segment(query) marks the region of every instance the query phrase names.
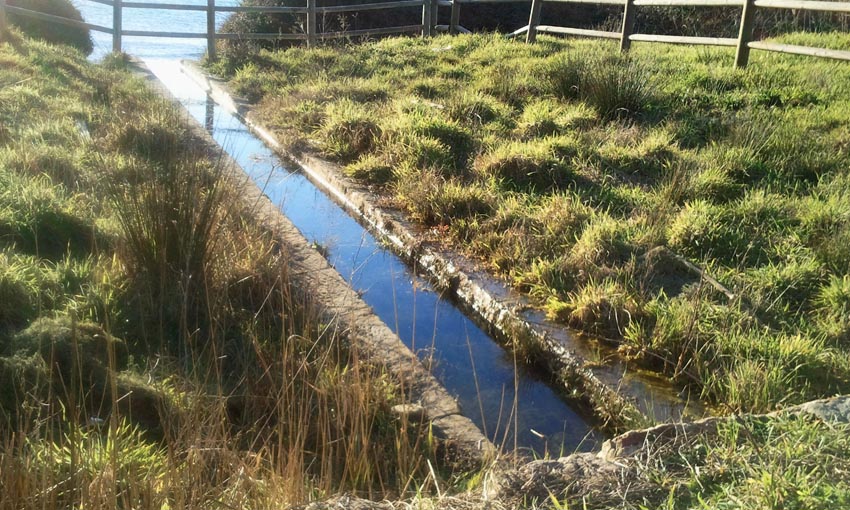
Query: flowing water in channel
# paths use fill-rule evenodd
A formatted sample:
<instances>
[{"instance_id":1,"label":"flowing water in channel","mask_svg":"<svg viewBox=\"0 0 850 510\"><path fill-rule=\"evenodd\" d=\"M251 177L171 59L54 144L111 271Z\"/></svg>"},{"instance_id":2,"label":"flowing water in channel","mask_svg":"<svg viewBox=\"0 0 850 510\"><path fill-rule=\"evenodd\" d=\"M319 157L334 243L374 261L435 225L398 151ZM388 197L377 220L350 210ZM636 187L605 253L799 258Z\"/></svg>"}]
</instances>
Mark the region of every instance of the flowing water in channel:
<instances>
[{"instance_id":1,"label":"flowing water in channel","mask_svg":"<svg viewBox=\"0 0 850 510\"><path fill-rule=\"evenodd\" d=\"M508 419L516 399L517 445L542 452L544 448L569 451L592 448L599 438L585 421L569 407L539 378L520 367L516 371L513 358L450 302L431 290L428 282L418 276L302 174L282 166L274 154L235 117L217 109L200 88L175 69L177 63L151 62L151 68L188 109L193 117L200 122L212 123L214 137L264 190L309 241L321 246L331 264L362 296L380 318L393 329L410 348L433 361L435 375L450 392L457 396L463 411L497 443L504 441L505 426L515 427ZM507 440L511 446L514 441L509 433Z\"/></svg>"},{"instance_id":2,"label":"flowing water in channel","mask_svg":"<svg viewBox=\"0 0 850 510\"><path fill-rule=\"evenodd\" d=\"M602 437L534 373L521 366L516 367L513 357L451 303L434 292L426 281L417 275L297 170L285 167L272 152L234 116L215 105L199 87L180 71L179 59L197 59L206 48L203 40L125 38L124 51L142 59L199 122L207 126L213 136L280 208L308 240L322 247L329 261L373 309L378 316L412 349L422 356L433 360L433 372L450 393L457 397L463 411L496 443L544 452L558 453L593 449ZM128 9L125 13L125 29L144 30L202 32L206 22L204 13L183 13ZM77 3L87 22L111 26L111 7L82 0ZM111 35L94 34L96 59L111 50Z\"/></svg>"}]
</instances>

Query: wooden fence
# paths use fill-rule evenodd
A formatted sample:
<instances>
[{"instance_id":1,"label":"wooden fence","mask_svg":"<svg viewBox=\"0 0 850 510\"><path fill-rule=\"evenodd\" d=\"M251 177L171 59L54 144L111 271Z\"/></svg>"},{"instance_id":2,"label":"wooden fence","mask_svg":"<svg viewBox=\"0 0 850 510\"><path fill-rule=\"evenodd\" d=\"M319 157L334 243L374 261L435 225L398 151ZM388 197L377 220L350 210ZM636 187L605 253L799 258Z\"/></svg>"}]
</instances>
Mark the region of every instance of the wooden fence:
<instances>
[{"instance_id":1,"label":"wooden fence","mask_svg":"<svg viewBox=\"0 0 850 510\"><path fill-rule=\"evenodd\" d=\"M308 46L313 46L320 40L345 37L362 37L401 33L420 33L424 37L431 36L434 32L469 33L459 22L461 5L465 4L511 2L526 2L530 0L398 0L386 2L322 7L317 6L317 0L306 0L305 6L219 6L212 0L207 0L207 5L166 4L123 0L89 0L113 7L113 27L104 27L8 5L6 0L0 0L0 34L6 29L6 12L62 24L113 34L113 51L121 51L123 36L163 37L168 38L202 38L207 40L209 58L216 59L216 39L251 39L304 40ZM850 61L850 51L764 42L753 40L753 24L756 8L787 9L850 14L850 2L805 0L531 0L529 24L513 32L512 36L526 35L527 43L533 43L538 33L601 38L618 40L621 51L628 51L633 41L656 43L725 46L736 48L735 65L742 68L747 65L751 49L829 58ZM738 38L678 36L634 33L636 8L661 7L700 7L707 6L740 7L742 12ZM623 7L621 30L617 32L545 25L540 24L543 2L614 5ZM317 14L325 14L406 8L417 7L422 8L422 24L413 25L330 32L319 32L317 28ZM201 33L188 33L124 30L122 24L124 9L152 9L206 12L206 31ZM281 13L304 15L306 19L303 33L221 33L216 31L215 16L218 12ZM439 7L450 7L449 25L437 25Z\"/></svg>"},{"instance_id":2,"label":"wooden fence","mask_svg":"<svg viewBox=\"0 0 850 510\"><path fill-rule=\"evenodd\" d=\"M830 58L850 61L850 51L846 51L757 41L753 39L753 24L756 8L785 9L839 13L850 13L850 3L844 2L800 0L545 0L549 2L585 3L623 6L623 16L620 32L613 32L544 25L540 24L542 6L544 0L532 0L528 25L515 32L517 35L525 33L527 42L534 42L537 33L545 33L614 39L619 41L621 51L627 51L633 41L678 44L722 46L736 47L735 67L743 67L747 65L751 49ZM636 8L645 7L663 7L718 7L740 7L742 11L739 34L737 38L677 36L634 33Z\"/></svg>"}]
</instances>

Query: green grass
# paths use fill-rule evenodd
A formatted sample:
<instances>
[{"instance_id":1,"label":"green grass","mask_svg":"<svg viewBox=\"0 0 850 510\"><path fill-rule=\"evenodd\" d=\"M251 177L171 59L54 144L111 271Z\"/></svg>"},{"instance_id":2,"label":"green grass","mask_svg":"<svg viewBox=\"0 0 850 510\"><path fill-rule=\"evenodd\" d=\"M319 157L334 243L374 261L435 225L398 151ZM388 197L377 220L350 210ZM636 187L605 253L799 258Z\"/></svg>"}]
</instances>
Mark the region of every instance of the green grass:
<instances>
[{"instance_id":1,"label":"green grass","mask_svg":"<svg viewBox=\"0 0 850 510\"><path fill-rule=\"evenodd\" d=\"M407 401L399 381L361 354L289 275L286 249L256 222L253 209L243 202L218 153L186 128L184 115L129 72L121 54L93 66L77 50L29 40L14 30L0 47L0 362L0 508L127 508L284 507L347 490L377 498L411 493L422 487L437 457L428 429L391 413L392 405ZM327 143L326 150L340 158L372 147L383 136L360 101L381 96L363 89L363 94L324 108L314 127L339 144ZM447 201L439 218L453 217L462 206ZM474 202L461 187L457 203Z\"/></svg>"},{"instance_id":2,"label":"green grass","mask_svg":"<svg viewBox=\"0 0 850 510\"><path fill-rule=\"evenodd\" d=\"M262 51L237 71L233 87L251 91L260 118L294 149L317 151L348 164L347 173L379 187L415 219L450 233L448 240L529 294L551 316L619 345L624 354L701 391L705 399L739 410L760 411L850 389L845 293L850 261L844 248L850 238L847 196L850 162L850 69L842 62L755 52L747 70L734 70L732 50L637 44L628 56L620 56L612 43L542 37L537 45L528 45L492 34L427 39L395 38L337 49ZM787 34L782 41L845 48L850 42L846 33ZM735 294L731 301L659 248L674 251L717 278ZM368 111L368 129L337 129L346 119L362 119ZM766 381L761 393L748 392L753 378Z\"/></svg>"}]
</instances>

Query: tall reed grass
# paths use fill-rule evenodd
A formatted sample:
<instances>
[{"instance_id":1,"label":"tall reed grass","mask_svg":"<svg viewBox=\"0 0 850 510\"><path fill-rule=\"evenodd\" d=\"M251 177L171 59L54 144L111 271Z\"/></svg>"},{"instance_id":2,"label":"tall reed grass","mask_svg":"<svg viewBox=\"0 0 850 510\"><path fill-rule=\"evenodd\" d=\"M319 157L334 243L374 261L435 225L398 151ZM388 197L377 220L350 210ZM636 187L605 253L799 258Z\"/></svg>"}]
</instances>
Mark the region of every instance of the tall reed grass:
<instances>
[{"instance_id":1,"label":"tall reed grass","mask_svg":"<svg viewBox=\"0 0 850 510\"><path fill-rule=\"evenodd\" d=\"M32 116L9 116L11 145L0 146L0 161L28 160L28 151L43 151L45 144L76 148L84 154L73 162L75 192L86 192L92 199L62 210L72 218L85 217L95 240L55 260L45 259L43 252L21 253L21 244L4 236L0 253L0 293L11 298L0 303L0 508L279 508L346 491L379 499L419 490L437 462L428 427L390 411L393 405L406 402L403 385L380 365L361 358L357 346L350 345L336 318L312 300L310 291L290 276L286 248L255 220L253 204L246 204L239 193L240 184L221 156L203 139L186 129L184 116L123 70L121 62L111 59L104 68L18 36L17 45L0 45L0 57L11 65L0 70L2 76L34 72L46 59L63 65L82 82L67 89L68 77L50 75L37 82L26 82L27 94L5 97L0 113L15 111L14 97L36 99L50 108L34 110ZM50 128L38 119L87 111L86 137L46 138L31 132L32 148L16 142L29 125L32 129ZM0 168L0 177L21 180L25 188L44 194L52 188L55 202L65 203L66 184L37 168L15 164ZM0 210L20 199L9 194L0 194ZM45 221L18 208L37 228Z\"/></svg>"}]
</instances>

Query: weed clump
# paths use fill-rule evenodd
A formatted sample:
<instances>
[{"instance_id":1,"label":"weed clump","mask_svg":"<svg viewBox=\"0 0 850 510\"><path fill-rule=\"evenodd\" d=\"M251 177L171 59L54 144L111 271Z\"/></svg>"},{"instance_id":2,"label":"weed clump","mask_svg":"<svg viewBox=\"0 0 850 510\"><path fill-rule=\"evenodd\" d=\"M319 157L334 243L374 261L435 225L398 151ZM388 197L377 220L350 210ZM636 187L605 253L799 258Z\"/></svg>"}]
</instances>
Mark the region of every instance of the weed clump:
<instances>
[{"instance_id":1,"label":"weed clump","mask_svg":"<svg viewBox=\"0 0 850 510\"><path fill-rule=\"evenodd\" d=\"M739 198L744 189L743 185L736 181L727 168L710 163L707 167L699 170L689 178L687 193L688 198L695 199L699 197L717 203L722 203L731 201Z\"/></svg>"},{"instance_id":2,"label":"weed clump","mask_svg":"<svg viewBox=\"0 0 850 510\"><path fill-rule=\"evenodd\" d=\"M653 130L636 140L628 140L629 136L621 137L614 137L605 144L599 148L599 155L603 167L611 171L620 172L630 175L638 175L649 178L658 178L665 170L671 166L676 156L676 148L670 132L663 130Z\"/></svg>"},{"instance_id":3,"label":"weed clump","mask_svg":"<svg viewBox=\"0 0 850 510\"><path fill-rule=\"evenodd\" d=\"M32 322L29 327L15 335L8 350L14 354L28 356L39 354L45 361L52 362L61 372L66 380L71 380L73 371L80 368L87 377L103 377L106 367L110 366L117 370L126 369L128 358L128 351L124 342L108 334L98 325L86 322L78 323L67 317L53 318L44 317Z\"/></svg>"},{"instance_id":4,"label":"weed clump","mask_svg":"<svg viewBox=\"0 0 850 510\"><path fill-rule=\"evenodd\" d=\"M845 275L841 277L832 275L829 279L815 294L813 305L816 312L816 324L819 330L823 332L831 342L840 345L846 345L850 340L850 276Z\"/></svg>"},{"instance_id":5,"label":"weed clump","mask_svg":"<svg viewBox=\"0 0 850 510\"><path fill-rule=\"evenodd\" d=\"M183 134L178 126L179 119L174 111L171 115L159 115L142 119L138 122L128 124L115 133L114 147L121 152L132 154L161 165L167 165L176 158L175 152L180 146Z\"/></svg>"},{"instance_id":6,"label":"weed clump","mask_svg":"<svg viewBox=\"0 0 850 510\"><path fill-rule=\"evenodd\" d=\"M398 194L404 201L410 214L418 220L428 225L449 225L454 221L466 219L481 215L487 215L492 209L492 196L490 191L479 186L470 186L453 179L446 180L438 172L431 170L411 170L400 179L397 184L400 188Z\"/></svg>"},{"instance_id":7,"label":"weed clump","mask_svg":"<svg viewBox=\"0 0 850 510\"><path fill-rule=\"evenodd\" d=\"M606 280L598 284L591 281L584 285L580 291L571 293L566 302L554 298L547 303L548 312L551 317L565 321L577 328L588 331L607 338L620 338L625 330L629 327L631 321L640 318L641 312L638 303L623 286L612 280Z\"/></svg>"},{"instance_id":8,"label":"weed clump","mask_svg":"<svg viewBox=\"0 0 850 510\"><path fill-rule=\"evenodd\" d=\"M393 168L383 157L372 154L367 154L361 156L358 160L345 166L344 173L358 180L371 184L385 184L390 181L393 175Z\"/></svg>"},{"instance_id":9,"label":"weed clump","mask_svg":"<svg viewBox=\"0 0 850 510\"><path fill-rule=\"evenodd\" d=\"M380 136L380 129L372 114L364 107L351 101L343 101L329 105L321 125L316 132L320 140L321 149L324 154L343 161L353 159L372 150Z\"/></svg>"},{"instance_id":10,"label":"weed clump","mask_svg":"<svg viewBox=\"0 0 850 510\"><path fill-rule=\"evenodd\" d=\"M464 91L460 94L453 95L446 106L446 112L447 116L462 125L480 127L494 122L508 126L512 124L511 116L512 112L509 106L492 96L479 92Z\"/></svg>"},{"instance_id":11,"label":"weed clump","mask_svg":"<svg viewBox=\"0 0 850 510\"><path fill-rule=\"evenodd\" d=\"M569 257L572 264L580 273L591 274L595 271L609 269L627 263L634 249L630 241L629 229L610 216L599 214L589 219L585 227L570 250Z\"/></svg>"},{"instance_id":12,"label":"weed clump","mask_svg":"<svg viewBox=\"0 0 850 510\"><path fill-rule=\"evenodd\" d=\"M563 52L547 60L544 74L549 85L551 91L556 97L567 100L577 99L582 88L582 81L586 72L587 65L584 59L576 55L572 52Z\"/></svg>"},{"instance_id":13,"label":"weed clump","mask_svg":"<svg viewBox=\"0 0 850 510\"><path fill-rule=\"evenodd\" d=\"M653 75L648 65L637 58L629 56L607 55L592 57L569 52L551 59L547 64L545 73L550 89L556 96L566 100L581 99L594 108L599 116L604 120L635 119L651 111L656 101L653 91Z\"/></svg>"},{"instance_id":14,"label":"weed clump","mask_svg":"<svg viewBox=\"0 0 850 510\"><path fill-rule=\"evenodd\" d=\"M845 267L850 267L850 253L844 248L850 240L850 215L846 212L850 210L850 198L846 193L844 186L847 181L847 177L838 177L833 180L826 180L816 189L814 194L801 200L798 207L801 226L801 234L807 247L811 249L823 263L839 275Z\"/></svg>"},{"instance_id":15,"label":"weed clump","mask_svg":"<svg viewBox=\"0 0 850 510\"><path fill-rule=\"evenodd\" d=\"M589 61L579 89L580 96L590 104L603 119L633 119L651 111L654 103L652 75L646 64L632 57L622 56L608 56Z\"/></svg>"},{"instance_id":16,"label":"weed clump","mask_svg":"<svg viewBox=\"0 0 850 510\"><path fill-rule=\"evenodd\" d=\"M544 100L530 104L523 109L519 124L519 130L525 138L534 138L560 134L562 127L558 121L563 112L561 108L556 103Z\"/></svg>"},{"instance_id":17,"label":"weed clump","mask_svg":"<svg viewBox=\"0 0 850 510\"><path fill-rule=\"evenodd\" d=\"M0 183L4 184L0 192L0 203L3 207L0 211L0 244L10 247L14 246L26 253L37 255L53 260L58 260L68 253L78 255L88 251L95 244L96 230L88 213L86 204L79 195L68 196L61 188L54 188L46 176L27 177L17 174L5 173L0 175Z\"/></svg>"},{"instance_id":18,"label":"weed clump","mask_svg":"<svg viewBox=\"0 0 850 510\"><path fill-rule=\"evenodd\" d=\"M39 286L37 270L8 251L4 250L0 254L0 303L2 307L2 313L0 313L0 339L11 331L23 326L35 318L39 310ZM5 351L5 345L0 351Z\"/></svg>"},{"instance_id":19,"label":"weed clump","mask_svg":"<svg viewBox=\"0 0 850 510\"><path fill-rule=\"evenodd\" d=\"M797 253L790 252L780 263L771 263L746 271L743 276L747 286L745 292L750 297L750 303L762 317L780 325L789 316L794 316L811 309L811 300L819 287L824 275L823 267L811 254L803 252Z\"/></svg>"},{"instance_id":20,"label":"weed clump","mask_svg":"<svg viewBox=\"0 0 850 510\"><path fill-rule=\"evenodd\" d=\"M83 171L79 168L81 155L73 153L69 154L56 146L48 146L38 145L27 149L17 148L0 152L0 161L8 168L20 174L35 177L43 175L48 177L57 185L63 186L70 191L76 191L84 178Z\"/></svg>"},{"instance_id":21,"label":"weed clump","mask_svg":"<svg viewBox=\"0 0 850 510\"><path fill-rule=\"evenodd\" d=\"M571 179L569 159L564 158L576 144L574 140L567 138L559 138L520 142L514 142L498 147L492 151L479 157L476 163L476 171L484 176L497 179L508 186L520 189L527 188L543 190L566 185Z\"/></svg>"},{"instance_id":22,"label":"weed clump","mask_svg":"<svg viewBox=\"0 0 850 510\"><path fill-rule=\"evenodd\" d=\"M28 401L28 397L34 397L40 400L46 396L50 377L47 365L40 356L35 355L30 357L12 356L0 356L0 424L9 429L18 423L22 419L28 418L29 406L33 403Z\"/></svg>"},{"instance_id":23,"label":"weed clump","mask_svg":"<svg viewBox=\"0 0 850 510\"><path fill-rule=\"evenodd\" d=\"M453 173L462 173L474 151L475 145L472 134L469 130L456 122L445 118L441 114L419 108L413 108L404 113L397 121L385 127L387 133L390 140L399 140L402 146L409 144L413 146L414 154L423 154L417 158L420 167L435 163L444 170ZM418 144L423 150L416 150Z\"/></svg>"},{"instance_id":24,"label":"weed clump","mask_svg":"<svg viewBox=\"0 0 850 510\"><path fill-rule=\"evenodd\" d=\"M495 61L484 67L479 71L474 89L478 92L492 96L501 101L510 105L515 108L520 108L530 98L540 95L540 82L538 78L539 71L522 61Z\"/></svg>"},{"instance_id":25,"label":"weed clump","mask_svg":"<svg viewBox=\"0 0 850 510\"><path fill-rule=\"evenodd\" d=\"M755 193L741 198L730 207L714 205L702 200L687 203L675 219L671 222L668 240L670 246L690 256L700 259L715 259L734 265L742 262L750 266L756 266L770 262L778 257L777 249L794 220L788 203L779 196L760 193Z\"/></svg>"},{"instance_id":26,"label":"weed clump","mask_svg":"<svg viewBox=\"0 0 850 510\"><path fill-rule=\"evenodd\" d=\"M518 122L517 131L521 138L526 139L539 138L565 134L572 130L580 130L590 127L596 120L595 114L582 103L564 106L554 101L544 99L539 101L527 104L523 110Z\"/></svg>"}]
</instances>

